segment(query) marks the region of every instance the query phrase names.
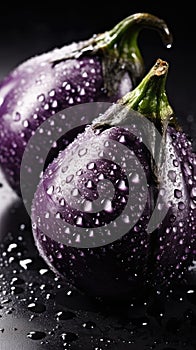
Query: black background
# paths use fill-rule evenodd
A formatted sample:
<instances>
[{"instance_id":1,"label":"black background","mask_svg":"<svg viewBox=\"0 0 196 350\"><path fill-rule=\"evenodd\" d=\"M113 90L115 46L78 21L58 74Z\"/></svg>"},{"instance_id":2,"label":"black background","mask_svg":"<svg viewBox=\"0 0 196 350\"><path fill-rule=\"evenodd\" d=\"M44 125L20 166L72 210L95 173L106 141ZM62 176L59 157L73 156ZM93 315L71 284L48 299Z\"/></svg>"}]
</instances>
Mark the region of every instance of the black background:
<instances>
[{"instance_id":1,"label":"black background","mask_svg":"<svg viewBox=\"0 0 196 350\"><path fill-rule=\"evenodd\" d=\"M27 244L24 258L31 257L34 263L29 272L23 270L20 274L26 282L25 298L19 295L12 295L12 299L2 311L3 316L0 320L0 350L55 349L63 349L62 342L60 334L68 330L79 334L79 342L73 343L70 349L88 349L89 340L92 334L95 340L93 344L94 348L133 350L155 349L194 350L195 342L194 331L196 324L195 294L190 294L188 301L186 290L176 290L173 294L171 302L165 303L166 315L160 325L152 316L148 316L148 321L147 331L142 328L146 313L146 307L137 305L126 309L118 309L117 305L112 310L107 308L100 313L86 300L77 301L77 297L72 299L73 307L77 315L76 321L60 321L60 328L54 331L57 323L54 315L59 311L66 310L67 305L65 300L66 288L60 289L58 298L58 283L54 282L54 276L50 274L43 277L38 274L39 269L46 267L34 248L30 232L30 223L21 204L14 196L10 189L4 183L0 193L0 205L3 219L0 223L0 238L4 236L5 244L9 245L11 239L15 242L20 234L23 238L24 245ZM122 19L134 13L141 12L147 12L164 19L173 34L174 42L173 47L169 50L163 47L160 37L152 30L143 30L139 38L139 43L145 62L147 70L153 65L158 57L167 60L170 66L167 84L167 88L169 99L184 129L193 139L196 150L196 67L195 12L188 2L175 5L171 2L167 3L162 1L121 1L119 2L98 2L84 3L68 2L33 5L28 2L27 6L23 7L16 3L17 8L12 8L12 4L4 4L0 11L0 78L2 78L12 69L27 58L64 45L91 37L95 33L100 33L110 29ZM34 322L28 322L30 313L27 307L31 289L33 297L37 297L39 302L43 301L47 293L47 288L41 289L43 283L51 285L52 293L55 300L44 301L47 311L34 318ZM43 345L38 341L34 343L26 336L28 332L35 330L47 332ZM13 278L12 271L4 266L0 272L6 275L5 288L9 297L9 281ZM82 324L88 320L97 322L97 328L93 331L83 329ZM116 343L99 340L107 334L107 339L112 338ZM163 306L162 300L151 310L156 313L158 307ZM18 268L17 251L16 258L13 264L13 270ZM12 306L16 310L7 315L4 309L11 310ZM134 344L128 343L132 336L134 330ZM193 281L189 289L195 289L195 281ZM25 230L20 228L25 222ZM2 295L5 300L7 295ZM126 339L126 344L121 340ZM189 313L188 319L185 313ZM79 302L79 313L77 308ZM24 248L21 242L21 249Z\"/></svg>"},{"instance_id":2,"label":"black background","mask_svg":"<svg viewBox=\"0 0 196 350\"><path fill-rule=\"evenodd\" d=\"M78 3L74 1L54 2L44 4L34 5L28 2L28 6L20 6L17 1L17 7L12 10L12 5L8 6L4 4L0 12L0 79L4 76L12 69L27 58L69 43L90 38L95 33L100 33L110 29L121 20L131 14L139 12L147 12L157 16L165 20L173 35L174 41L172 49L168 50L165 49L158 34L151 30L144 29L139 38L139 44L144 57L147 71L152 66L158 57L165 59L170 63L170 67L167 86L169 98L174 109L177 115L181 121L186 131L194 138L196 129L192 123L192 119L196 119L196 89L195 85L196 75L196 51L195 47L196 43L195 34L195 11L188 1L187 3L176 3L176 7L173 3L164 1L121 1L119 2L106 2L95 1L87 3L83 1Z\"/></svg>"}]
</instances>

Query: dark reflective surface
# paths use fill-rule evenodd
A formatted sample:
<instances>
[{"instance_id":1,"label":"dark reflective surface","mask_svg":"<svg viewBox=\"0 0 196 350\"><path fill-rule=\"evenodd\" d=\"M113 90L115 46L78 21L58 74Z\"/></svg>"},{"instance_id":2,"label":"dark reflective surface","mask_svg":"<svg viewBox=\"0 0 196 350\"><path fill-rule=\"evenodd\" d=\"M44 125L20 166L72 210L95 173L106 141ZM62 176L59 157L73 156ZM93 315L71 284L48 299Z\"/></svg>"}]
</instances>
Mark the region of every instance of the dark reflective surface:
<instances>
[{"instance_id":1,"label":"dark reflective surface","mask_svg":"<svg viewBox=\"0 0 196 350\"><path fill-rule=\"evenodd\" d=\"M0 192L1 217L0 246L1 253L0 262L0 350L23 349L27 350L40 349L86 349L123 349L136 350L140 349L175 350L194 350L196 346L196 337L195 333L196 321L196 278L194 270L189 272L187 284L173 287L168 296L163 296L157 291L148 290L144 291L138 291L137 297L133 295L128 303L121 304L117 303L109 305L98 300L92 300L79 293L53 274L39 256L32 237L30 220L22 203L13 193L6 184L2 177Z\"/></svg>"}]
</instances>

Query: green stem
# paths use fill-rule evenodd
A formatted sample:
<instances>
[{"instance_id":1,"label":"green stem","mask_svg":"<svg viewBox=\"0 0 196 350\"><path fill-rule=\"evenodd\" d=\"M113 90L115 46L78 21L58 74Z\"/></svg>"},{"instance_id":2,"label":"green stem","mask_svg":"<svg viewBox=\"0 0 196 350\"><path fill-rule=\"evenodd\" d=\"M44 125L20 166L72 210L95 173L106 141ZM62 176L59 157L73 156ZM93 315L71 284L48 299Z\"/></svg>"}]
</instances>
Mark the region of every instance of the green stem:
<instances>
[{"instance_id":1,"label":"green stem","mask_svg":"<svg viewBox=\"0 0 196 350\"><path fill-rule=\"evenodd\" d=\"M135 89L128 93L122 98L118 100L116 106L119 105L126 107L125 112L118 115L118 110L112 107L103 115L94 120L93 125L94 128L105 127L109 127L116 126L120 123L122 123L124 118L126 118L126 110L133 110L140 113L141 116L147 118L152 121L161 133L164 134L168 125L174 126L176 129L180 129L172 108L169 103L165 89L168 70L168 63L160 59L158 59L147 75L143 79L140 83Z\"/></svg>"},{"instance_id":2,"label":"green stem","mask_svg":"<svg viewBox=\"0 0 196 350\"><path fill-rule=\"evenodd\" d=\"M158 31L162 39L164 44L169 48L172 44L172 36L165 22L157 17L147 13L137 13L126 18L119 23L111 30L98 36L95 40L97 43L97 48L104 50L107 55L107 51L111 56L122 59L125 65L127 64L132 72L135 79L141 78L144 72L144 68L143 61L138 45L138 36L142 29L146 28L150 28Z\"/></svg>"},{"instance_id":3,"label":"green stem","mask_svg":"<svg viewBox=\"0 0 196 350\"><path fill-rule=\"evenodd\" d=\"M166 81L169 67L168 63L160 59L159 58L149 72L137 87L131 92L125 95L119 102L123 105L140 113L144 116L151 120L158 127L163 131L164 125L166 126L169 124L179 128L176 118L175 118L173 110L169 103L165 89L166 85Z\"/></svg>"},{"instance_id":4,"label":"green stem","mask_svg":"<svg viewBox=\"0 0 196 350\"><path fill-rule=\"evenodd\" d=\"M144 62L138 46L138 36L142 29L146 28L150 28L158 31L166 47L171 47L172 43L172 36L165 22L157 17L147 13L137 13L126 18L119 23L111 30L101 34L95 35L90 39L79 43L71 52L69 51L61 58L51 62L53 66L66 59L77 58L88 55L92 56L95 55L101 56L102 60L102 66L104 82L104 85L107 91L108 95L114 96L118 94L119 85L126 71L129 73L133 86L136 86L143 76L144 72Z\"/></svg>"}]
</instances>

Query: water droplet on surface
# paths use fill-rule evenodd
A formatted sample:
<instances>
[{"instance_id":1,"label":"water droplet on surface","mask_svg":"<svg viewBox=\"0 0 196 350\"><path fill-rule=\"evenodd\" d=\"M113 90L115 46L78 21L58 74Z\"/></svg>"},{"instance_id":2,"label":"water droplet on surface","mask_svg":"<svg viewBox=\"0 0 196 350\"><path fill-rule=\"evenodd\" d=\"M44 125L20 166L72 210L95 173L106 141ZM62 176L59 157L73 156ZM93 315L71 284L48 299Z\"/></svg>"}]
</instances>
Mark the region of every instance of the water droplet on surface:
<instances>
[{"instance_id":1,"label":"water droplet on surface","mask_svg":"<svg viewBox=\"0 0 196 350\"><path fill-rule=\"evenodd\" d=\"M74 176L75 175L70 175L66 177L66 183L69 183L73 180Z\"/></svg>"},{"instance_id":2,"label":"water droplet on surface","mask_svg":"<svg viewBox=\"0 0 196 350\"><path fill-rule=\"evenodd\" d=\"M87 153L87 149L85 148L81 149L80 149L78 153L78 154L81 158L83 156Z\"/></svg>"},{"instance_id":3,"label":"water droplet on surface","mask_svg":"<svg viewBox=\"0 0 196 350\"><path fill-rule=\"evenodd\" d=\"M33 340L38 340L42 339L46 337L46 333L44 332L36 331L32 331L28 333L27 336L29 338Z\"/></svg>"},{"instance_id":4,"label":"water droplet on surface","mask_svg":"<svg viewBox=\"0 0 196 350\"><path fill-rule=\"evenodd\" d=\"M46 274L49 270L47 269L40 269L39 271L40 275L42 275Z\"/></svg>"},{"instance_id":5,"label":"water droplet on surface","mask_svg":"<svg viewBox=\"0 0 196 350\"><path fill-rule=\"evenodd\" d=\"M173 161L173 165L176 167L178 167L179 163L178 160L174 159Z\"/></svg>"},{"instance_id":6,"label":"water droplet on surface","mask_svg":"<svg viewBox=\"0 0 196 350\"><path fill-rule=\"evenodd\" d=\"M54 191L54 186L50 186L47 190L47 194L52 195Z\"/></svg>"},{"instance_id":7,"label":"water droplet on surface","mask_svg":"<svg viewBox=\"0 0 196 350\"><path fill-rule=\"evenodd\" d=\"M120 180L118 187L119 189L125 191L123 190L127 190L127 188L126 184L124 180Z\"/></svg>"},{"instance_id":8,"label":"water droplet on surface","mask_svg":"<svg viewBox=\"0 0 196 350\"><path fill-rule=\"evenodd\" d=\"M54 108L55 108L59 105L58 104L57 100L55 100L53 101L51 106Z\"/></svg>"},{"instance_id":9,"label":"water droplet on surface","mask_svg":"<svg viewBox=\"0 0 196 350\"><path fill-rule=\"evenodd\" d=\"M45 95L44 94L40 94L37 98L39 102L43 102L45 99Z\"/></svg>"},{"instance_id":10,"label":"water droplet on surface","mask_svg":"<svg viewBox=\"0 0 196 350\"><path fill-rule=\"evenodd\" d=\"M112 204L111 200L106 200L104 206L104 210L107 212L112 212L113 210Z\"/></svg>"},{"instance_id":11,"label":"water droplet on surface","mask_svg":"<svg viewBox=\"0 0 196 350\"><path fill-rule=\"evenodd\" d=\"M61 338L64 339L62 340L69 343L70 342L76 341L78 338L78 337L75 333L69 332L61 334Z\"/></svg>"},{"instance_id":12,"label":"water droplet on surface","mask_svg":"<svg viewBox=\"0 0 196 350\"><path fill-rule=\"evenodd\" d=\"M62 320L69 320L75 318L76 316L73 312L69 311L61 311L57 313L56 316L57 321Z\"/></svg>"},{"instance_id":13,"label":"water droplet on surface","mask_svg":"<svg viewBox=\"0 0 196 350\"><path fill-rule=\"evenodd\" d=\"M13 277L11 281L10 280L10 285L17 285L24 284L24 280L18 277Z\"/></svg>"},{"instance_id":14,"label":"water droplet on surface","mask_svg":"<svg viewBox=\"0 0 196 350\"><path fill-rule=\"evenodd\" d=\"M95 164L96 163L92 162L87 165L87 169L92 170L95 168Z\"/></svg>"},{"instance_id":15,"label":"water droplet on surface","mask_svg":"<svg viewBox=\"0 0 196 350\"><path fill-rule=\"evenodd\" d=\"M79 194L79 192L77 188L74 188L71 193L73 197L77 197Z\"/></svg>"},{"instance_id":16,"label":"water droplet on surface","mask_svg":"<svg viewBox=\"0 0 196 350\"><path fill-rule=\"evenodd\" d=\"M32 312L39 313L44 313L42 312L46 311L46 309L45 305L41 303L33 302L34 303L31 303L28 305L28 309L32 311Z\"/></svg>"},{"instance_id":17,"label":"water droplet on surface","mask_svg":"<svg viewBox=\"0 0 196 350\"><path fill-rule=\"evenodd\" d=\"M182 191L177 189L175 189L174 192L174 196L179 199L180 198L182 197Z\"/></svg>"},{"instance_id":18,"label":"water droplet on surface","mask_svg":"<svg viewBox=\"0 0 196 350\"><path fill-rule=\"evenodd\" d=\"M14 121L20 121L21 117L20 113L18 112L16 112L13 118Z\"/></svg>"},{"instance_id":19,"label":"water droplet on surface","mask_svg":"<svg viewBox=\"0 0 196 350\"><path fill-rule=\"evenodd\" d=\"M123 134L121 137L120 135L119 142L121 143L125 143L126 141L125 136Z\"/></svg>"},{"instance_id":20,"label":"water droplet on surface","mask_svg":"<svg viewBox=\"0 0 196 350\"><path fill-rule=\"evenodd\" d=\"M76 225L81 226L83 225L83 218L80 216L78 216L76 220Z\"/></svg>"},{"instance_id":21,"label":"water droplet on surface","mask_svg":"<svg viewBox=\"0 0 196 350\"><path fill-rule=\"evenodd\" d=\"M16 243L12 243L8 246L7 251L7 252L11 252L13 249L17 248L17 244Z\"/></svg>"},{"instance_id":22,"label":"water droplet on surface","mask_svg":"<svg viewBox=\"0 0 196 350\"><path fill-rule=\"evenodd\" d=\"M20 266L24 268L26 271L28 269L30 264L32 263L32 259L23 259L25 260L20 260L19 262Z\"/></svg>"},{"instance_id":23,"label":"water droplet on surface","mask_svg":"<svg viewBox=\"0 0 196 350\"><path fill-rule=\"evenodd\" d=\"M86 187L89 188L93 188L93 182L90 180L88 180L86 184Z\"/></svg>"},{"instance_id":24,"label":"water droplet on surface","mask_svg":"<svg viewBox=\"0 0 196 350\"><path fill-rule=\"evenodd\" d=\"M92 204L92 202L90 201L85 201L84 207L84 211L87 212L91 212L93 207Z\"/></svg>"},{"instance_id":25,"label":"water droplet on surface","mask_svg":"<svg viewBox=\"0 0 196 350\"><path fill-rule=\"evenodd\" d=\"M134 183L139 183L140 179L139 180L139 175L137 174L133 174L131 178L131 182Z\"/></svg>"},{"instance_id":26,"label":"water droplet on surface","mask_svg":"<svg viewBox=\"0 0 196 350\"><path fill-rule=\"evenodd\" d=\"M29 125L29 124L28 120L24 120L23 123L23 125L26 129Z\"/></svg>"}]
</instances>

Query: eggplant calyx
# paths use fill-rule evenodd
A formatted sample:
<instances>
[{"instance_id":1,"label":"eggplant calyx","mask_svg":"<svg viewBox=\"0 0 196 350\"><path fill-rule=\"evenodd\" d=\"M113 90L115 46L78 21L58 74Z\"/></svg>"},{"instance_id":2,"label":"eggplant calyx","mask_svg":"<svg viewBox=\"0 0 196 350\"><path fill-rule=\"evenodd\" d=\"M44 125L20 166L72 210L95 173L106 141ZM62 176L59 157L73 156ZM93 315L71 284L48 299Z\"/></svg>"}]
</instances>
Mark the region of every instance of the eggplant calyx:
<instances>
[{"instance_id":1,"label":"eggplant calyx","mask_svg":"<svg viewBox=\"0 0 196 350\"><path fill-rule=\"evenodd\" d=\"M118 64L122 64L122 70L125 69L129 71L134 85L136 85L139 78L140 80L144 73L144 64L143 59L138 46L138 36L142 29L147 28L155 30L159 33L165 46L169 49L172 45L173 39L168 27L164 21L155 16L148 13L136 13L126 18L119 23L111 30L99 36L95 39L97 42L97 48L104 51L105 59L105 70L109 69L110 72L114 67L116 60Z\"/></svg>"},{"instance_id":2,"label":"eggplant calyx","mask_svg":"<svg viewBox=\"0 0 196 350\"><path fill-rule=\"evenodd\" d=\"M168 125L175 127L176 131L180 129L172 108L169 103L166 92L165 88L169 64L167 62L160 59L158 59L147 75L143 79L137 87L133 90L125 95L124 97L117 101L116 108L111 108L106 115L102 116L98 118L93 123L93 127L96 128L102 127L105 125L111 126L110 127L119 125L127 115L126 111L135 111L139 113L142 118L147 118L152 122L163 135L166 130ZM119 106L124 107L126 112L122 113L119 118L118 112Z\"/></svg>"}]
</instances>

